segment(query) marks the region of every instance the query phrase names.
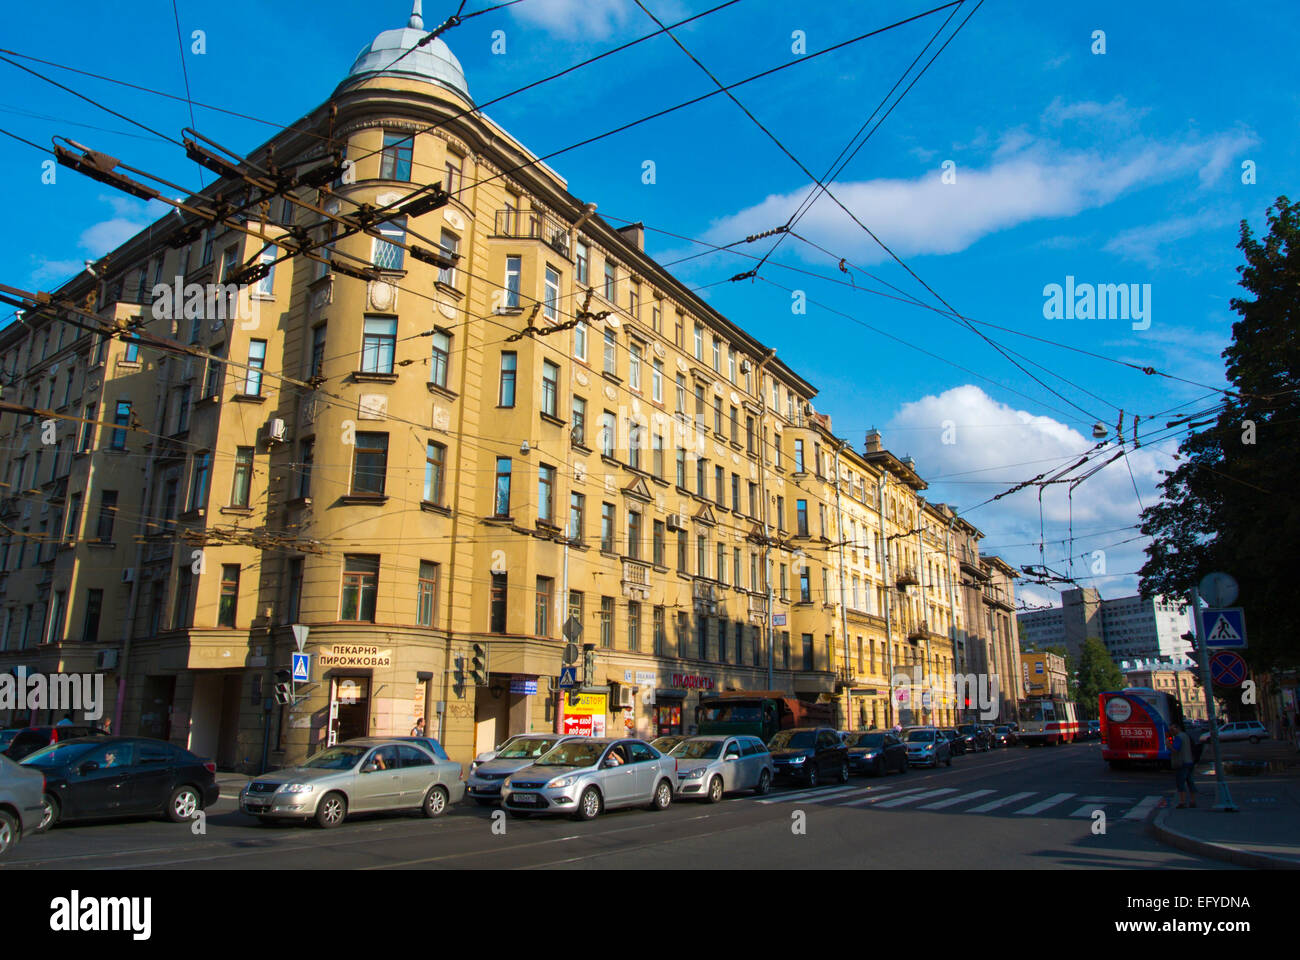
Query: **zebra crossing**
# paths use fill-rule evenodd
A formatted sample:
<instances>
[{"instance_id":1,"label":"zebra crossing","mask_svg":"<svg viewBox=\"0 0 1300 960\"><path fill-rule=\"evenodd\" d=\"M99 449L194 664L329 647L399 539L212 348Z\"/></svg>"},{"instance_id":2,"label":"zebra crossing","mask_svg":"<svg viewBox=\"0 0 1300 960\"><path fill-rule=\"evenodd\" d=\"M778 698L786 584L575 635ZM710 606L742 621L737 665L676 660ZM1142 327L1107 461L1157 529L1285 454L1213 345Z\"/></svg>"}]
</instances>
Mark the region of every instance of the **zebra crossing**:
<instances>
[{"instance_id":1,"label":"zebra crossing","mask_svg":"<svg viewBox=\"0 0 1300 960\"><path fill-rule=\"evenodd\" d=\"M1089 818L1099 809L1122 821L1142 821L1163 800L1162 795L1132 796L1098 796L1064 792L1048 794L1040 791L1026 791L1003 793L993 789L975 789L962 792L959 788L872 786L843 786L831 789L806 789L766 796L753 802L766 805L799 802L815 802L833 806L888 810L904 808L951 813L990 814L1031 817L1035 816Z\"/></svg>"}]
</instances>

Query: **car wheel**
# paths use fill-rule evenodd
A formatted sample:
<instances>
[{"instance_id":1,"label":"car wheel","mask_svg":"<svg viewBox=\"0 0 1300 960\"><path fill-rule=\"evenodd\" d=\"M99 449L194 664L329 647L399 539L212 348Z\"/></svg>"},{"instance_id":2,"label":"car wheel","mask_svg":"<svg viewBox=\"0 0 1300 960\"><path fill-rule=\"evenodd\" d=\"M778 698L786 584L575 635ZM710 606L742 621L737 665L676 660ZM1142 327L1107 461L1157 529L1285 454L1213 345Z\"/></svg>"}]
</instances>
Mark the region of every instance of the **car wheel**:
<instances>
[{"instance_id":1,"label":"car wheel","mask_svg":"<svg viewBox=\"0 0 1300 960\"><path fill-rule=\"evenodd\" d=\"M0 809L0 858L4 857L12 851L19 841L19 826L16 816Z\"/></svg>"},{"instance_id":2,"label":"car wheel","mask_svg":"<svg viewBox=\"0 0 1300 960\"><path fill-rule=\"evenodd\" d=\"M810 765L806 779L807 779L807 787L814 787L818 786L819 780L817 770L815 765Z\"/></svg>"},{"instance_id":3,"label":"car wheel","mask_svg":"<svg viewBox=\"0 0 1300 960\"><path fill-rule=\"evenodd\" d=\"M588 787L582 795L574 815L577 820L589 821L598 816L601 811L602 804L599 792L595 787Z\"/></svg>"},{"instance_id":4,"label":"car wheel","mask_svg":"<svg viewBox=\"0 0 1300 960\"><path fill-rule=\"evenodd\" d=\"M171 821L176 823L187 822L195 819L202 806L200 797L194 787L183 785L175 790L171 795L166 808L166 815Z\"/></svg>"},{"instance_id":5,"label":"car wheel","mask_svg":"<svg viewBox=\"0 0 1300 960\"><path fill-rule=\"evenodd\" d=\"M59 821L61 813L59 802L53 795L47 793L42 796L42 817L37 829L37 833L49 830Z\"/></svg>"},{"instance_id":6,"label":"car wheel","mask_svg":"<svg viewBox=\"0 0 1300 960\"><path fill-rule=\"evenodd\" d=\"M839 783L844 784L849 783L849 766L847 760L841 762L838 778Z\"/></svg>"},{"instance_id":7,"label":"car wheel","mask_svg":"<svg viewBox=\"0 0 1300 960\"><path fill-rule=\"evenodd\" d=\"M427 792L422 805L422 811L425 817L432 818L442 815L447 809L449 798L446 789L440 785L434 784Z\"/></svg>"},{"instance_id":8,"label":"car wheel","mask_svg":"<svg viewBox=\"0 0 1300 960\"><path fill-rule=\"evenodd\" d=\"M769 793L771 789L771 774L769 770L762 769L756 790L757 795L765 795Z\"/></svg>"},{"instance_id":9,"label":"car wheel","mask_svg":"<svg viewBox=\"0 0 1300 960\"><path fill-rule=\"evenodd\" d=\"M325 795L319 803L315 815L315 822L322 828L328 829L337 827L345 820L347 813L347 802L343 795L337 792L332 792Z\"/></svg>"},{"instance_id":10,"label":"car wheel","mask_svg":"<svg viewBox=\"0 0 1300 960\"><path fill-rule=\"evenodd\" d=\"M661 811L666 809L671 805L673 797L673 790L671 785L668 780L661 780L657 786L650 808L655 811ZM713 802L712 794L709 801ZM719 799L721 795L721 790L719 790Z\"/></svg>"},{"instance_id":11,"label":"car wheel","mask_svg":"<svg viewBox=\"0 0 1300 960\"><path fill-rule=\"evenodd\" d=\"M715 775L710 781L707 793L707 799L709 803L715 803L720 802L723 796L723 783L721 777Z\"/></svg>"},{"instance_id":12,"label":"car wheel","mask_svg":"<svg viewBox=\"0 0 1300 960\"><path fill-rule=\"evenodd\" d=\"M496 806L498 801L494 799L478 797L480 798L475 798L476 805L484 807L491 807Z\"/></svg>"}]
</instances>

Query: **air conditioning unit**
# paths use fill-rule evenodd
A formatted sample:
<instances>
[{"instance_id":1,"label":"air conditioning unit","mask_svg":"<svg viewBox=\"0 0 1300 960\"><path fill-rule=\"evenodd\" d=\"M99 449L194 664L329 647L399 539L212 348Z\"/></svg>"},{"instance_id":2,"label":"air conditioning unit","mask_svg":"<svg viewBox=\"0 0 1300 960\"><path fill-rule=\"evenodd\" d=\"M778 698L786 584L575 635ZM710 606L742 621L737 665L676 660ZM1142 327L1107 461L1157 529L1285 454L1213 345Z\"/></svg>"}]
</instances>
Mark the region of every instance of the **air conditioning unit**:
<instances>
[{"instance_id":1,"label":"air conditioning unit","mask_svg":"<svg viewBox=\"0 0 1300 960\"><path fill-rule=\"evenodd\" d=\"M114 649L106 649L98 652L96 660L96 669L101 671L115 669L118 663L118 650Z\"/></svg>"},{"instance_id":2,"label":"air conditioning unit","mask_svg":"<svg viewBox=\"0 0 1300 960\"><path fill-rule=\"evenodd\" d=\"M268 442L279 443L285 442L287 435L287 431L286 420L279 418L274 418L268 422L266 428Z\"/></svg>"},{"instance_id":3,"label":"air conditioning unit","mask_svg":"<svg viewBox=\"0 0 1300 960\"><path fill-rule=\"evenodd\" d=\"M667 528L674 531L686 529L684 514L670 513L667 517Z\"/></svg>"},{"instance_id":4,"label":"air conditioning unit","mask_svg":"<svg viewBox=\"0 0 1300 960\"><path fill-rule=\"evenodd\" d=\"M130 583L134 582L135 576L135 572L134 568L126 568L122 570L121 583Z\"/></svg>"},{"instance_id":5,"label":"air conditioning unit","mask_svg":"<svg viewBox=\"0 0 1300 960\"><path fill-rule=\"evenodd\" d=\"M635 706L634 689L628 686L620 686L619 691L619 704L621 708L630 708Z\"/></svg>"}]
</instances>

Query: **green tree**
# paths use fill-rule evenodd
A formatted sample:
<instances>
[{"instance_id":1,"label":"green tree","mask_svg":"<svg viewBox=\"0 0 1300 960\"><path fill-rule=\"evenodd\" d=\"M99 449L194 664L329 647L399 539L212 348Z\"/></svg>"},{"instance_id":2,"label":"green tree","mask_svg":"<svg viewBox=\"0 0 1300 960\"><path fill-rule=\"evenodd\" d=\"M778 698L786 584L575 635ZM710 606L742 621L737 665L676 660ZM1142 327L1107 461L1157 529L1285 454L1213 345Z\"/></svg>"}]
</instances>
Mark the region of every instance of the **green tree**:
<instances>
[{"instance_id":1,"label":"green tree","mask_svg":"<svg viewBox=\"0 0 1300 960\"><path fill-rule=\"evenodd\" d=\"M1083 714L1090 718L1097 718L1099 697L1102 692L1122 689L1125 684L1123 673L1113 660L1103 642L1096 637L1088 637L1081 648L1079 658L1076 701L1080 706Z\"/></svg>"},{"instance_id":2,"label":"green tree","mask_svg":"<svg viewBox=\"0 0 1300 960\"><path fill-rule=\"evenodd\" d=\"M1239 318L1233 325L1231 343L1223 352L1230 389L1210 428L1188 434L1179 447L1179 466L1161 481L1161 501L1143 511L1141 531L1152 538L1141 574L1141 594L1184 597L1205 573L1220 570L1234 575L1241 587L1238 603L1246 609L1251 640L1246 659L1257 672L1293 668L1298 662L1296 633L1291 628L1294 544L1300 541L1300 500L1293 495L1300 436L1300 207L1281 195L1267 211L1268 235L1258 239L1243 220L1238 245L1246 262L1237 268L1245 295L1229 302Z\"/></svg>"}]
</instances>

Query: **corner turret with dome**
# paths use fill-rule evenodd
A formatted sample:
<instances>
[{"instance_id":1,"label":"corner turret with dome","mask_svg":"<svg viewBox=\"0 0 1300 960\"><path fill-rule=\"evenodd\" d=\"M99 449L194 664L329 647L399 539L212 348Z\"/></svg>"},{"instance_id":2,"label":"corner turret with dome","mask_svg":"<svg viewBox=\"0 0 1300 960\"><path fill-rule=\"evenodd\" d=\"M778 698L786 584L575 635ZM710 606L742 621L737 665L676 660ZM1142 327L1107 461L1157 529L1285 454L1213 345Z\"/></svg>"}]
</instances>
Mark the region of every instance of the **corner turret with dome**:
<instances>
[{"instance_id":1,"label":"corner turret with dome","mask_svg":"<svg viewBox=\"0 0 1300 960\"><path fill-rule=\"evenodd\" d=\"M427 35L422 14L422 0L414 0L412 12L406 27L383 31L360 53L336 92L361 81L382 77L420 80L441 86L455 93L469 103L473 103L462 67L444 41L435 37L423 46L418 45Z\"/></svg>"}]
</instances>

